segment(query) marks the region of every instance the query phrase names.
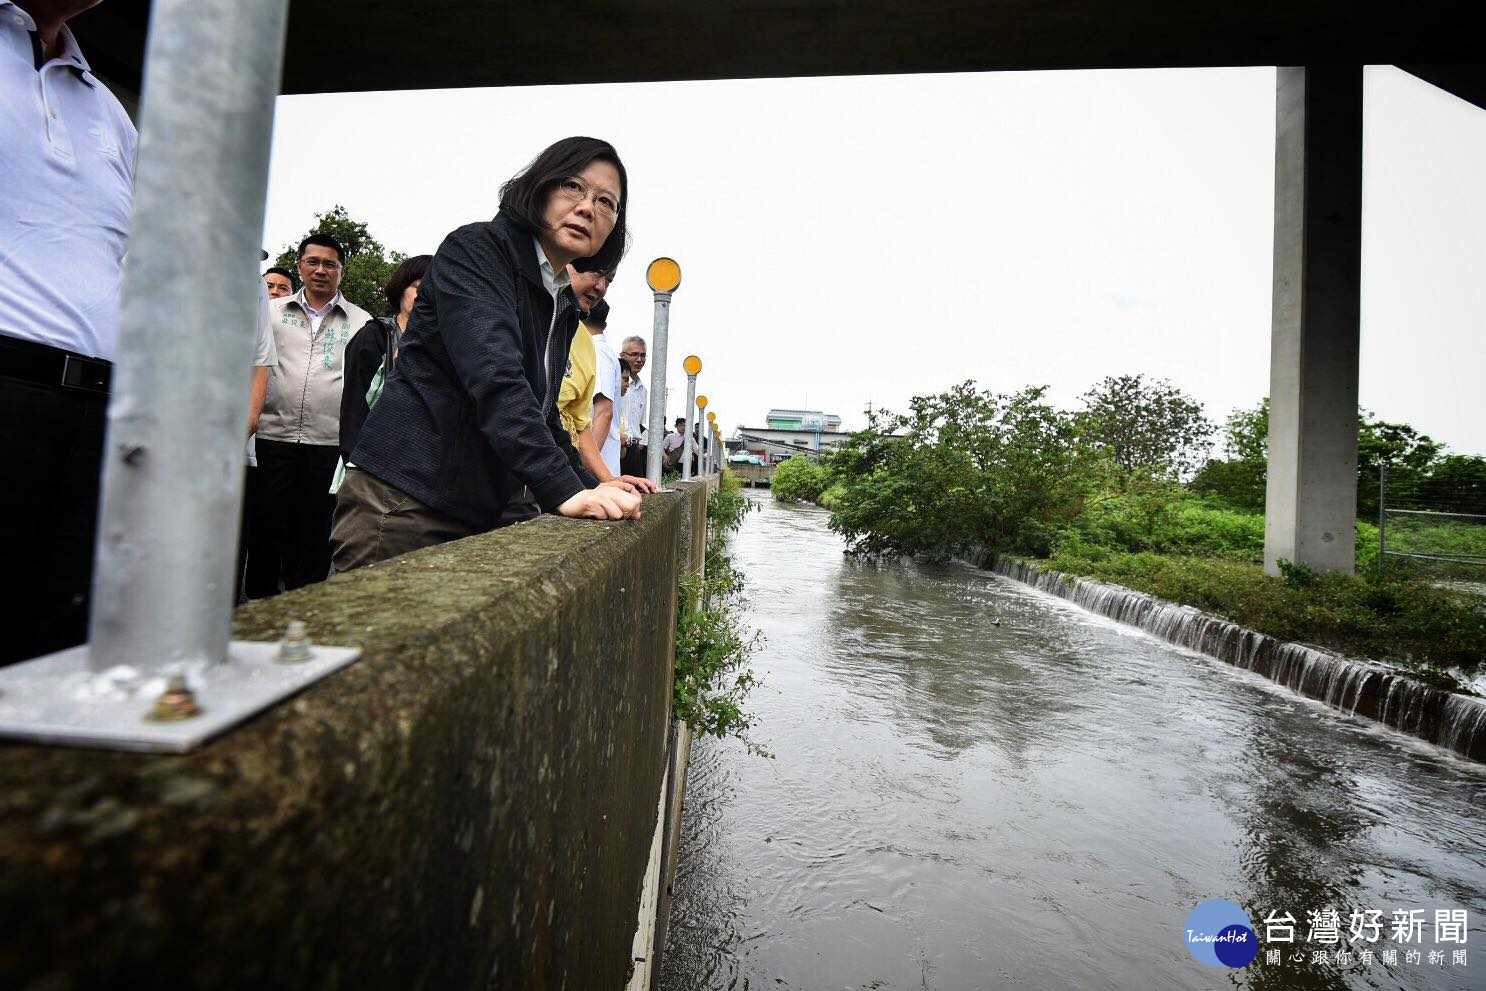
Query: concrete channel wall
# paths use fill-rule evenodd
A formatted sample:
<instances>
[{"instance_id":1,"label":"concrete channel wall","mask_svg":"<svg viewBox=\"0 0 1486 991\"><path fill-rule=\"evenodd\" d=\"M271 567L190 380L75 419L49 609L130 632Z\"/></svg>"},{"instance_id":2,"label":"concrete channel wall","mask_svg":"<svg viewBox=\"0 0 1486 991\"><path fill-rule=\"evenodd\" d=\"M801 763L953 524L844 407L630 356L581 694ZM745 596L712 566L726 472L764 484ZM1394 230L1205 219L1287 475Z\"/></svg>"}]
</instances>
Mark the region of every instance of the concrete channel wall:
<instances>
[{"instance_id":1,"label":"concrete channel wall","mask_svg":"<svg viewBox=\"0 0 1486 991\"><path fill-rule=\"evenodd\" d=\"M652 944L675 846L652 854L679 802L670 718L677 579L681 568L701 566L708 481L646 498L641 522L600 523L549 518L412 554L240 609L236 637L275 640L290 619L303 619L317 642L361 645L364 656L347 669L187 756L155 756L22 745L0 745L0 988L55 991L122 987L275 988L622 988L632 979L646 868L659 856L648 905Z\"/></svg>"}]
</instances>

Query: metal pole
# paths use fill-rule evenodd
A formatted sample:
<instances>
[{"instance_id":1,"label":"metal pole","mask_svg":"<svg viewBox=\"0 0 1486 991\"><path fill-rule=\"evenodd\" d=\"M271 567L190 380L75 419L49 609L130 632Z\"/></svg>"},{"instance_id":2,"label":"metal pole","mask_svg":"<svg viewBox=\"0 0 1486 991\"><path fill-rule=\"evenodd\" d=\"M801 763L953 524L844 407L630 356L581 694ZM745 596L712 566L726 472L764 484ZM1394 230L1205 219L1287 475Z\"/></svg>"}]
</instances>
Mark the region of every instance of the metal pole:
<instances>
[{"instance_id":1,"label":"metal pole","mask_svg":"<svg viewBox=\"0 0 1486 991\"><path fill-rule=\"evenodd\" d=\"M1386 528L1387 462L1383 461L1380 465L1379 494L1379 547L1378 570L1379 578L1383 573L1383 567L1386 554Z\"/></svg>"},{"instance_id":2,"label":"metal pole","mask_svg":"<svg viewBox=\"0 0 1486 991\"><path fill-rule=\"evenodd\" d=\"M683 444L683 460L682 477L683 481L689 481L692 475L691 462L694 447L692 432L695 417L697 378L696 374L688 374L685 433Z\"/></svg>"},{"instance_id":3,"label":"metal pole","mask_svg":"<svg viewBox=\"0 0 1486 991\"><path fill-rule=\"evenodd\" d=\"M95 672L126 664L148 672L178 662L226 660L234 595L235 554L242 493L247 409L255 335L260 317L258 271L275 100L281 72L288 0L156 0L151 14L133 215L121 300L119 350L109 411L90 633L89 665ZM191 279L180 277L183 261L194 267Z\"/></svg>"},{"instance_id":4,"label":"metal pole","mask_svg":"<svg viewBox=\"0 0 1486 991\"><path fill-rule=\"evenodd\" d=\"M663 397L666 393L665 383L668 343L669 313L672 293L668 291L655 291L652 339L652 378L649 395ZM660 485L663 459L663 445L653 439L664 437L666 411L663 403L652 402L648 418L648 430L651 440L647 448L647 465L646 478L656 485Z\"/></svg>"}]
</instances>

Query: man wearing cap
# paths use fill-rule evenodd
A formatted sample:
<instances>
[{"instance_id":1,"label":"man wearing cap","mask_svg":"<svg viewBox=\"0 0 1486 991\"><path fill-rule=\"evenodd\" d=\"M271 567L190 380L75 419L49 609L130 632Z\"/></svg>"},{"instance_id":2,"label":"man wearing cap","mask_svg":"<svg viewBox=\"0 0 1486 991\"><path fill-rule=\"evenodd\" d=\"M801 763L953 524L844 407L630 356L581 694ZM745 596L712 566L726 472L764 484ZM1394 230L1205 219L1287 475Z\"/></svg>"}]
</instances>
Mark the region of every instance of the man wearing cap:
<instances>
[{"instance_id":1,"label":"man wearing cap","mask_svg":"<svg viewBox=\"0 0 1486 991\"><path fill-rule=\"evenodd\" d=\"M326 579L330 566L329 538L334 501L330 488L339 456L339 428L344 350L354 333L372 318L367 312L342 297L339 290L346 260L343 248L332 236L315 233L300 243L296 257L302 289L270 303L270 322L278 354L278 366L272 369L255 440L257 467L250 477L245 594L258 598Z\"/></svg>"},{"instance_id":2,"label":"man wearing cap","mask_svg":"<svg viewBox=\"0 0 1486 991\"><path fill-rule=\"evenodd\" d=\"M0 0L0 295L0 457L7 479L0 487L0 559L19 569L0 603L0 665L80 644L86 636L104 435L124 252L127 244L137 132L119 102L93 74L66 22L98 0Z\"/></svg>"}]
</instances>

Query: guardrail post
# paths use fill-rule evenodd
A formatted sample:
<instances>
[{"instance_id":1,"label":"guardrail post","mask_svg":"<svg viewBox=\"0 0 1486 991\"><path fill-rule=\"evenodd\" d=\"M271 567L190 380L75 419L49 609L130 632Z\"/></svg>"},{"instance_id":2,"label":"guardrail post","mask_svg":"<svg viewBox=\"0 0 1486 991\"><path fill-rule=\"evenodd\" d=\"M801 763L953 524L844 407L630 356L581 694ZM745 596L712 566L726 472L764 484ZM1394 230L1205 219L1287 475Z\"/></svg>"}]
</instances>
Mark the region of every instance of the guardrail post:
<instances>
[{"instance_id":1,"label":"guardrail post","mask_svg":"<svg viewBox=\"0 0 1486 991\"><path fill-rule=\"evenodd\" d=\"M652 369L650 397L660 397L659 402L652 398L647 429L650 439L647 445L646 476L653 484L660 485L663 462L663 441L665 434L665 385L668 354L669 312L673 293L680 286L681 276L679 265L671 258L661 257L651 262L647 269L647 282L654 294L653 332L651 345Z\"/></svg>"},{"instance_id":2,"label":"guardrail post","mask_svg":"<svg viewBox=\"0 0 1486 991\"><path fill-rule=\"evenodd\" d=\"M184 751L356 658L359 649L319 647L296 634L292 651L280 652L279 645L230 642L254 342L261 322L262 288L258 275L274 112L282 65L288 0L155 0L151 13L143 91L138 168L120 305L119 342L108 414L88 644L8 667L0 673L0 735L40 741L133 750Z\"/></svg>"}]
</instances>

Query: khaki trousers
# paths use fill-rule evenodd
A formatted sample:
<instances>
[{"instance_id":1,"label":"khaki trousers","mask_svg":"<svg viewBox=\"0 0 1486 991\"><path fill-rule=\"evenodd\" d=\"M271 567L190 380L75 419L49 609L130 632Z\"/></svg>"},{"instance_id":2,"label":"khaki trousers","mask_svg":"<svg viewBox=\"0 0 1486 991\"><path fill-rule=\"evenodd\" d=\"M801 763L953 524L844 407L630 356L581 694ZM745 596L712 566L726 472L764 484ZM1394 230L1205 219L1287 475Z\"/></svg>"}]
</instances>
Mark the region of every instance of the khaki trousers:
<instances>
[{"instance_id":1,"label":"khaki trousers","mask_svg":"<svg viewBox=\"0 0 1486 991\"><path fill-rule=\"evenodd\" d=\"M344 572L422 548L472 535L478 531L450 519L398 489L355 467L347 469L337 496L330 541L336 572Z\"/></svg>"}]
</instances>

